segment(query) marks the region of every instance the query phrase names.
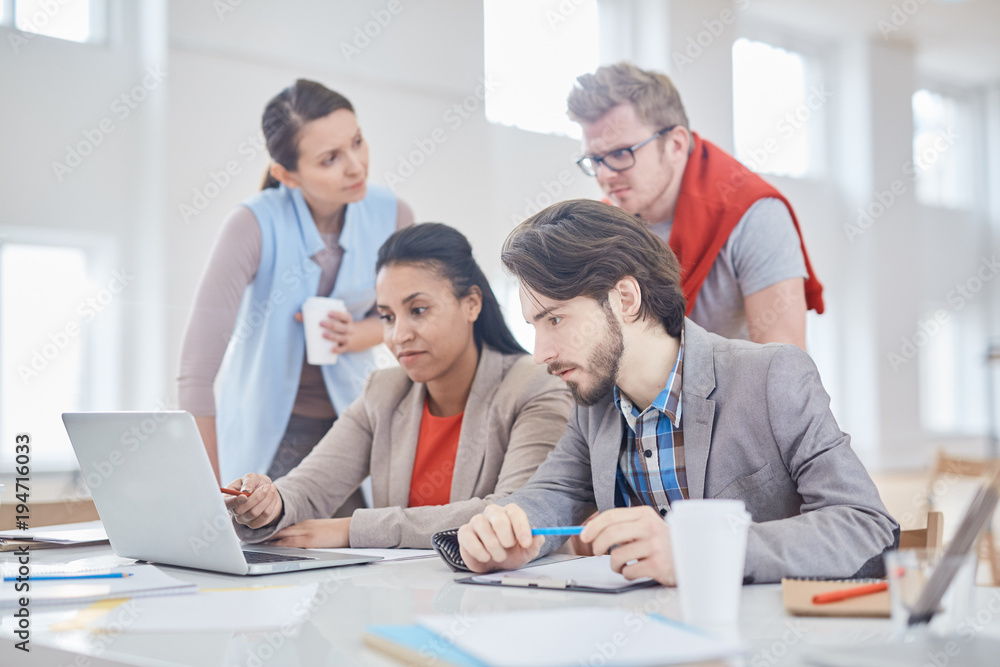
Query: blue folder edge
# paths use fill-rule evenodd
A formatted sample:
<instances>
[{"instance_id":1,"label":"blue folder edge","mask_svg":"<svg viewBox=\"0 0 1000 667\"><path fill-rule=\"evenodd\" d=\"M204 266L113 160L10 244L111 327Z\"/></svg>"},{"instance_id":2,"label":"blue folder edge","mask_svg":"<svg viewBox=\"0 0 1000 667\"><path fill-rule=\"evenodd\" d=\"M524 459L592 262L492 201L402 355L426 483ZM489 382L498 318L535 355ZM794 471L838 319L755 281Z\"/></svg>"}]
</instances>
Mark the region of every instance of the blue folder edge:
<instances>
[{"instance_id":1,"label":"blue folder edge","mask_svg":"<svg viewBox=\"0 0 1000 667\"><path fill-rule=\"evenodd\" d=\"M367 633L406 649L423 658L427 659L433 656L439 661L461 667L492 667L488 664L476 659L418 623L410 625L375 625L366 627ZM691 625L668 618L652 612L648 617L655 620L710 639L718 639L711 634Z\"/></svg>"},{"instance_id":2,"label":"blue folder edge","mask_svg":"<svg viewBox=\"0 0 1000 667\"><path fill-rule=\"evenodd\" d=\"M439 661L452 664L458 667L491 667L486 663L482 662L469 655L444 639L424 627L417 624L410 625L375 625L366 627L367 633L407 649L420 656L426 658L434 657Z\"/></svg>"}]
</instances>

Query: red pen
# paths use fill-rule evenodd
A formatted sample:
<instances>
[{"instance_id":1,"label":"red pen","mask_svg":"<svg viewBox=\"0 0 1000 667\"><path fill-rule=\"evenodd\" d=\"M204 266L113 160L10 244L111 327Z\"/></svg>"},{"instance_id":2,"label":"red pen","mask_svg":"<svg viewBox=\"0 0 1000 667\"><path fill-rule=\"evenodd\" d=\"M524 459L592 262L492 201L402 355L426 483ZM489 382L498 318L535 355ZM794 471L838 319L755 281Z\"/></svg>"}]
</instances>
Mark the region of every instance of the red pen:
<instances>
[{"instance_id":1,"label":"red pen","mask_svg":"<svg viewBox=\"0 0 1000 667\"><path fill-rule=\"evenodd\" d=\"M868 584L850 588L814 595L812 599L812 604L822 604L840 601L884 591L888 589L888 582L880 582L878 583Z\"/></svg>"},{"instance_id":2,"label":"red pen","mask_svg":"<svg viewBox=\"0 0 1000 667\"><path fill-rule=\"evenodd\" d=\"M220 487L220 491L226 494L231 495L239 495L250 496L251 492L239 491L223 487Z\"/></svg>"}]
</instances>

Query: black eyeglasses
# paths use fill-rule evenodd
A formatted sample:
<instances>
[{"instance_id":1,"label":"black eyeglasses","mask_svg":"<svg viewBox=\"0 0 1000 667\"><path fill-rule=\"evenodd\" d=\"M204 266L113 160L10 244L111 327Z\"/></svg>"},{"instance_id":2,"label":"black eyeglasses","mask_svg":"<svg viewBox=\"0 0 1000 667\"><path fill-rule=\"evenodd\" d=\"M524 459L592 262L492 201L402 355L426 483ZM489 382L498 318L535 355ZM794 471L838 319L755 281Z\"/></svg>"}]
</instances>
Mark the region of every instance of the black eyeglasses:
<instances>
[{"instance_id":1,"label":"black eyeglasses","mask_svg":"<svg viewBox=\"0 0 1000 667\"><path fill-rule=\"evenodd\" d=\"M616 172L624 171L634 166L635 162L634 152L655 139L677 127L676 123L657 132L647 139L632 146L614 150L599 156L584 156L576 162L584 173L589 176L596 176L599 164L603 164L609 169Z\"/></svg>"}]
</instances>

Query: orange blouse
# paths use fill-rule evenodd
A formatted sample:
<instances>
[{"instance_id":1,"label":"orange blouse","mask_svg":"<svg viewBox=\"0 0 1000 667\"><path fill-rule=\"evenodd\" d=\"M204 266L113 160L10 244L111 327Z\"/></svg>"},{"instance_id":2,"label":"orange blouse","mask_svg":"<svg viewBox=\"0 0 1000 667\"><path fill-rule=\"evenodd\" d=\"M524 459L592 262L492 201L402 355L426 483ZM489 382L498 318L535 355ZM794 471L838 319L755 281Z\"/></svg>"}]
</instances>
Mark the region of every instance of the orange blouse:
<instances>
[{"instance_id":1,"label":"orange blouse","mask_svg":"<svg viewBox=\"0 0 1000 667\"><path fill-rule=\"evenodd\" d=\"M438 417L431 415L426 398L425 400L410 486L408 507L444 505L449 503L452 479L464 412L448 417Z\"/></svg>"}]
</instances>

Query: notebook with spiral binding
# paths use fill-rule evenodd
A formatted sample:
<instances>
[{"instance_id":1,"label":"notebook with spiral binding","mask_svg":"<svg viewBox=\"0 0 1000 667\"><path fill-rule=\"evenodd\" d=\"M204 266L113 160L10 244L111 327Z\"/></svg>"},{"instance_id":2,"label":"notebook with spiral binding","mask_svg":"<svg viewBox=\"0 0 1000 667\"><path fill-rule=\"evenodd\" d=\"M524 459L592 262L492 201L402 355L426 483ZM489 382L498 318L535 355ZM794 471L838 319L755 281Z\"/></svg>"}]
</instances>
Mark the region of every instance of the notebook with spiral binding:
<instances>
[{"instance_id":1,"label":"notebook with spiral binding","mask_svg":"<svg viewBox=\"0 0 1000 667\"><path fill-rule=\"evenodd\" d=\"M854 579L842 580L798 579L782 579L782 595L784 607L788 614L799 616L868 617L889 617L891 612L891 599L888 590L839 601L815 605L812 600L815 595L852 588L867 584L885 581L878 579Z\"/></svg>"},{"instance_id":2,"label":"notebook with spiral binding","mask_svg":"<svg viewBox=\"0 0 1000 667\"><path fill-rule=\"evenodd\" d=\"M457 537L458 529L456 528L437 532L433 534L431 540L433 548L449 567L456 572L470 572L469 568L465 564L461 556Z\"/></svg>"}]
</instances>

